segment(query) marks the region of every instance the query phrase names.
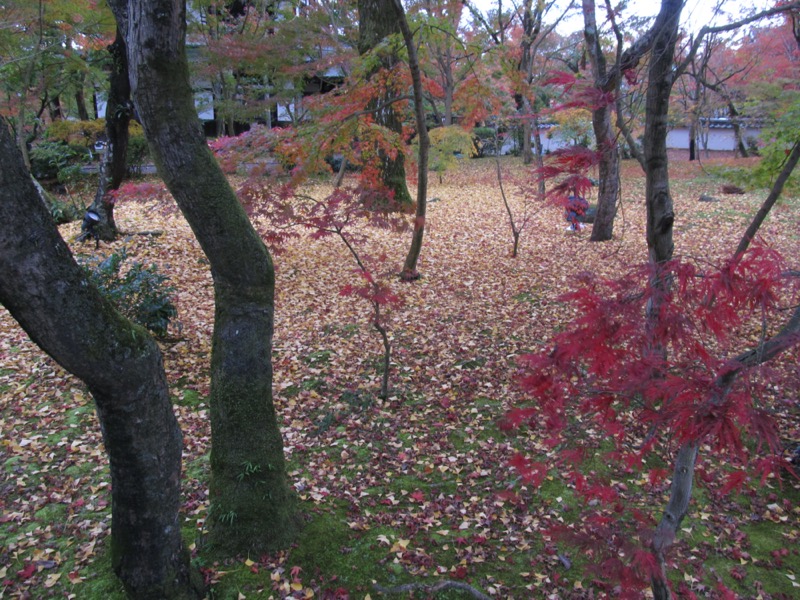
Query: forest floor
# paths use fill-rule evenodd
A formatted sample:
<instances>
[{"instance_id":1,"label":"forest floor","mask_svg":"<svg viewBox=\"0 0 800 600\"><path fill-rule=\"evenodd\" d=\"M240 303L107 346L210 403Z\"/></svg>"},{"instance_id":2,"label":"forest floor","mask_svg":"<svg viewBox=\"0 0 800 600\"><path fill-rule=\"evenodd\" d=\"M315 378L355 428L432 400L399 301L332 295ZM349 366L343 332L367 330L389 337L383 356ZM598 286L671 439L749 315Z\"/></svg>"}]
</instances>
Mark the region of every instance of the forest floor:
<instances>
[{"instance_id":1,"label":"forest floor","mask_svg":"<svg viewBox=\"0 0 800 600\"><path fill-rule=\"evenodd\" d=\"M211 586L210 598L403 598L409 593L384 595L377 589L419 583L415 598L472 598L475 590L494 598L592 598L626 591L605 587L588 553L558 538L552 529L562 524L580 531L583 502L555 467L539 488L526 487L508 461L517 453L553 458L537 430L504 432L497 424L508 409L528 400L515 382L518 356L541 349L575 314L560 298L585 270L611 277L646 259L643 175L637 164L625 162L622 199L613 242L590 244L588 231L568 233L560 208L540 206L522 234L520 256L512 259L510 230L490 159L464 161L458 171L432 177L427 228L416 283L403 284L396 280L411 234L370 231L367 251L386 255L384 276L404 301L387 316L393 351L389 399L378 399L382 346L369 320L369 304L338 293L357 278L354 264L339 239L293 239L277 257L273 387L292 481L307 523L296 546L282 553L212 562L201 551L210 445L208 368L213 320L212 284L208 264L183 218L146 201L119 204L116 222L126 234L113 244L72 245L79 257L105 256L125 248L129 262L154 263L176 289L177 320L161 346L177 412L184 434L184 508L186 539ZM109 566L110 497L107 465L93 404L84 385L64 372L29 340L5 311L0 311L0 597L122 598ZM715 481L700 484L671 556L671 580L684 597L714 597L720 581L742 598L787 599L800 595L800 484L788 477L722 496ZM714 161L672 163L676 254L710 263L728 258L767 192L723 195L720 180L702 170ZM668 482L651 486L643 473L621 472L599 459L594 469L607 471L629 505L640 506L656 523L668 492ZM777 206L762 230L764 240L794 262L800 259L800 201L794 197ZM793 412L781 434L787 442L800 441L798 390L785 390ZM705 452L700 467L711 472L719 459ZM62 226L63 237L73 241L80 224ZM447 580L460 585L435 593L430 588ZM517 159L503 158L503 169L519 169ZM165 231L161 236L132 235L153 228ZM715 196L716 202L698 202L700 194ZM323 194L325 186L309 186L309 193Z\"/></svg>"}]
</instances>

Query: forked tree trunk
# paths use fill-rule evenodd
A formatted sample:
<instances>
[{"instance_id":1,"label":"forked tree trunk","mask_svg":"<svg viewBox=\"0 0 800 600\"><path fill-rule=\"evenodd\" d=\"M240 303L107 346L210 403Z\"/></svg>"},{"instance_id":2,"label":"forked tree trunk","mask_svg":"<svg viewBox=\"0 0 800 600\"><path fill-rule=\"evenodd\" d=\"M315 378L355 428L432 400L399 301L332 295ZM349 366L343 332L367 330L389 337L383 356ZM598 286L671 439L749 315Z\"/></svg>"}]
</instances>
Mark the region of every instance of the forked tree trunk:
<instances>
[{"instance_id":1,"label":"forked tree trunk","mask_svg":"<svg viewBox=\"0 0 800 600\"><path fill-rule=\"evenodd\" d=\"M188 598L198 596L190 585L189 558L182 545L179 517L182 437L172 409L160 352L149 333L120 316L86 279L57 230L44 204L39 202L36 191L3 121L0 117L0 300L34 342L66 369L86 383L94 399L110 464L112 491L112 530L110 547L113 567L130 595L137 598Z\"/></svg>"},{"instance_id":2,"label":"forked tree trunk","mask_svg":"<svg viewBox=\"0 0 800 600\"><path fill-rule=\"evenodd\" d=\"M251 224L206 143L194 105L185 50L186 11L183 1L169 0L113 0L112 8L126 40L133 98L159 172L192 229L210 263L215 295L215 318L212 344L210 405L212 438L209 524L212 547L227 554L256 554L288 545L296 534L294 498L287 480L282 439L272 399L272 347L274 296L274 270L270 254Z\"/></svg>"},{"instance_id":3,"label":"forked tree trunk","mask_svg":"<svg viewBox=\"0 0 800 600\"><path fill-rule=\"evenodd\" d=\"M358 50L360 55L364 55L372 51L390 35L401 33L395 13L392 0L358 0L359 28ZM394 203L400 207L410 207L413 202L407 186L404 156L402 152L398 152L394 158L381 150L378 154L381 183L394 194ZM383 106L374 113L375 122L398 135L402 135L402 119L397 113L391 100L403 94L401 89L387 89L384 96L373 100L368 108ZM380 66L367 76L372 76L380 69L392 69L400 60L395 54L382 53Z\"/></svg>"}]
</instances>

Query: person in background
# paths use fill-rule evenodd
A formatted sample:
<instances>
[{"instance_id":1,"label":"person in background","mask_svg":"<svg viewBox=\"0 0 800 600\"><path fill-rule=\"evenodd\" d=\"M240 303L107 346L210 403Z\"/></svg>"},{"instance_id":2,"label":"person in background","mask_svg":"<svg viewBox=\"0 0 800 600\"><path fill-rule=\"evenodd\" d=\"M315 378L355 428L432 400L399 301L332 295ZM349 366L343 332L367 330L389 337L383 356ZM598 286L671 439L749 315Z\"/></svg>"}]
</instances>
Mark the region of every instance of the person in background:
<instances>
[{"instance_id":1,"label":"person in background","mask_svg":"<svg viewBox=\"0 0 800 600\"><path fill-rule=\"evenodd\" d=\"M566 230L571 231L580 231L582 228L582 222L589 207L588 201L584 198L575 194L568 197L565 207L565 218L570 223Z\"/></svg>"}]
</instances>

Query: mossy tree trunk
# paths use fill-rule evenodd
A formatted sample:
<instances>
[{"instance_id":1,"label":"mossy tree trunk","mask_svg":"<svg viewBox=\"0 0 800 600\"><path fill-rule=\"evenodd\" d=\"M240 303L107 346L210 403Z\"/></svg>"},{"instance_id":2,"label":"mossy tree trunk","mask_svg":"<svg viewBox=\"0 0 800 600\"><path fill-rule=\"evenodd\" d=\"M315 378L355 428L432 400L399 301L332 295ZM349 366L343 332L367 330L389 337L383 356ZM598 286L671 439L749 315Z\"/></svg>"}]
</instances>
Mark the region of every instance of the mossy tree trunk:
<instances>
[{"instance_id":1,"label":"mossy tree trunk","mask_svg":"<svg viewBox=\"0 0 800 600\"><path fill-rule=\"evenodd\" d=\"M358 50L360 55L364 55L375 50L388 36L401 33L392 0L358 0L359 28ZM394 194L394 202L401 207L410 207L413 202L407 186L404 156L402 152L398 152L394 158L381 150L378 154L381 183ZM399 135L402 135L402 121L391 101L404 93L402 89L386 89L383 97L375 99L368 108L375 109L374 118L376 123ZM381 69L391 69L400 61L396 52L381 50L379 66L369 76Z\"/></svg>"},{"instance_id":2,"label":"mossy tree trunk","mask_svg":"<svg viewBox=\"0 0 800 600\"><path fill-rule=\"evenodd\" d=\"M111 547L113 566L132 598L188 598L196 596L190 584L188 554L182 546L179 520L182 437L172 410L159 348L146 331L120 316L86 279L57 230L44 204L37 197L37 192L3 120L0 117L0 300L34 342L66 369L86 383L95 401L110 465L112 489L112 524Z\"/></svg>"},{"instance_id":3,"label":"mossy tree trunk","mask_svg":"<svg viewBox=\"0 0 800 600\"><path fill-rule=\"evenodd\" d=\"M213 546L225 553L256 553L286 546L295 534L293 496L286 477L282 440L273 404L271 358L273 326L274 269L270 255L251 223L207 146L194 105L185 50L185 3L171 0L113 0L112 8L126 40L133 99L158 169L210 262L215 294L215 314L211 366L211 421L212 435L209 527Z\"/></svg>"},{"instance_id":4,"label":"mossy tree trunk","mask_svg":"<svg viewBox=\"0 0 800 600\"><path fill-rule=\"evenodd\" d=\"M125 42L121 32L117 29L115 40L108 48L112 61L109 79L110 86L106 108L106 146L100 166L99 182L93 203L89 209L98 216L99 220L91 226L91 235L98 239L109 241L115 240L118 232L114 217L114 199L111 192L119 188L124 178L127 168L127 153L131 115L130 89ZM84 228L84 234L88 233Z\"/></svg>"}]
</instances>

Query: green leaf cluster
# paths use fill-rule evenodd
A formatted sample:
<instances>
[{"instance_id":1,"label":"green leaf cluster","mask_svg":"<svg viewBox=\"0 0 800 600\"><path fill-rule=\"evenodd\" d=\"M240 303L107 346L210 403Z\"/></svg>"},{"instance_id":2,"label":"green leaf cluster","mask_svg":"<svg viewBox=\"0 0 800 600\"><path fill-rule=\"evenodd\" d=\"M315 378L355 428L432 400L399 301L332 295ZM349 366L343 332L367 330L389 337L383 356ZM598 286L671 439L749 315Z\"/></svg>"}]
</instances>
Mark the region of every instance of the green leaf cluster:
<instances>
[{"instance_id":1,"label":"green leaf cluster","mask_svg":"<svg viewBox=\"0 0 800 600\"><path fill-rule=\"evenodd\" d=\"M473 140L472 134L458 125L434 128L429 133L430 144L429 157L429 166L430 170L441 174L456 166L459 158L466 157L470 158L476 156L478 153Z\"/></svg>"},{"instance_id":2,"label":"green leaf cluster","mask_svg":"<svg viewBox=\"0 0 800 600\"><path fill-rule=\"evenodd\" d=\"M171 320L177 316L177 310L171 299L176 289L166 283L169 278L159 272L155 264L146 267L135 261L123 275L121 267L128 256L124 248L101 261L90 261L83 264L91 282L97 287L106 298L112 302L118 311L133 321L143 326L157 336L162 337L166 335Z\"/></svg>"}]
</instances>

